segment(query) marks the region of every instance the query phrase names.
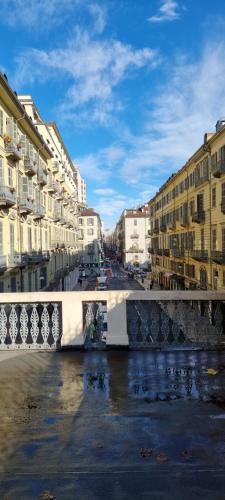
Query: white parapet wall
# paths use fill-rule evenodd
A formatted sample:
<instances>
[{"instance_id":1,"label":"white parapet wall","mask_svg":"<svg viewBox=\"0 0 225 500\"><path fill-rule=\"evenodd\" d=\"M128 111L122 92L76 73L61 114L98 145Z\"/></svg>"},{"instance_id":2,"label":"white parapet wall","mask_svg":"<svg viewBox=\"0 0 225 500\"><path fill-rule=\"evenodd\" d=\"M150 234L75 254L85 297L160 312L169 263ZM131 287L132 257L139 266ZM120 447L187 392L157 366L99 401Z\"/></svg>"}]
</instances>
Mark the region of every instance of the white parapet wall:
<instances>
[{"instance_id":1,"label":"white parapet wall","mask_svg":"<svg viewBox=\"0 0 225 500\"><path fill-rule=\"evenodd\" d=\"M178 301L182 307L182 301L225 301L225 292L182 291L136 291L124 290L122 291L111 291L53 292L23 293L0 294L0 328L3 328L4 321L4 309L7 304L19 304L17 305L30 304L36 307L39 303L44 304L48 303L53 305L57 303L61 304L62 316L62 331L61 346L65 348L80 347L84 346L84 327L83 308L84 304L91 302L99 303L103 302L107 302L107 324L106 345L111 346L127 346L129 342L127 331L127 322L126 301L157 301L160 303L171 301ZM25 318L27 325L32 321ZM19 317L17 325L21 321ZM5 327L9 331L9 326ZM169 307L167 312L169 315Z\"/></svg>"}]
</instances>

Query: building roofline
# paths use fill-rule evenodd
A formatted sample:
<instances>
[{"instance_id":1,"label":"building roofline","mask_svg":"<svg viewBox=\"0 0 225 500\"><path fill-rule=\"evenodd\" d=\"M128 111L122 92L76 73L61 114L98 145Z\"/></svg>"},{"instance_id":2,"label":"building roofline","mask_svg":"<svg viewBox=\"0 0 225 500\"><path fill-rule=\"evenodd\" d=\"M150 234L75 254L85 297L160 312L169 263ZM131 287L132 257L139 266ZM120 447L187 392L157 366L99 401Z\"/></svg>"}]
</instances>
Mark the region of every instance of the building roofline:
<instances>
[{"instance_id":1,"label":"building roofline","mask_svg":"<svg viewBox=\"0 0 225 500\"><path fill-rule=\"evenodd\" d=\"M36 127L28 115L23 106L20 102L17 96L12 89L9 84L4 75L0 71L0 83L7 93L13 102L21 116L17 117L20 118L24 117L24 119L29 127L30 127L37 137L41 144L48 154L48 157L51 158L53 157L52 153L46 144L40 133L38 131Z\"/></svg>"}]
</instances>

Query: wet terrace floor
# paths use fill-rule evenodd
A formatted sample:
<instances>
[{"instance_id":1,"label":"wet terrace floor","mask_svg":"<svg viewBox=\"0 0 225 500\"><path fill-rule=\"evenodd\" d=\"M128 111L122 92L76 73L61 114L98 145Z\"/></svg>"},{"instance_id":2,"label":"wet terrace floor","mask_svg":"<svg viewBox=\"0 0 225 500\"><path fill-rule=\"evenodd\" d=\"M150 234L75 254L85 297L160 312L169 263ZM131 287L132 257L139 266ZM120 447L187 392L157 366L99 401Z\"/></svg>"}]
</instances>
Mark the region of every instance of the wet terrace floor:
<instances>
[{"instance_id":1,"label":"wet terrace floor","mask_svg":"<svg viewBox=\"0 0 225 500\"><path fill-rule=\"evenodd\" d=\"M207 500L225 500L225 352L172 352L98 352L30 353L0 362L0 498L5 500L50 499L70 500L133 499L193 500L203 498Z\"/></svg>"}]
</instances>

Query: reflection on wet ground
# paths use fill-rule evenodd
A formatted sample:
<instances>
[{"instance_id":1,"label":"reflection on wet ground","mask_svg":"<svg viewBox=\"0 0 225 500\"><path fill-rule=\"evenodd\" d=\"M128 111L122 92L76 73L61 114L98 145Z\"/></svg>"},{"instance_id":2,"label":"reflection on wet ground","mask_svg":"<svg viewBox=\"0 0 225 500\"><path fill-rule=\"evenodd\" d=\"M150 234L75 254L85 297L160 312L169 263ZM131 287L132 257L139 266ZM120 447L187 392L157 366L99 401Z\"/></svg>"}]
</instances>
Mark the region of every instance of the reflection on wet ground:
<instances>
[{"instance_id":1,"label":"reflection on wet ground","mask_svg":"<svg viewBox=\"0 0 225 500\"><path fill-rule=\"evenodd\" d=\"M149 498L175 499L204 498L225 500L225 354L221 352L97 352L33 353L0 363L0 464L1 468L0 499L37 499L47 490L56 498L85 500Z\"/></svg>"}]
</instances>

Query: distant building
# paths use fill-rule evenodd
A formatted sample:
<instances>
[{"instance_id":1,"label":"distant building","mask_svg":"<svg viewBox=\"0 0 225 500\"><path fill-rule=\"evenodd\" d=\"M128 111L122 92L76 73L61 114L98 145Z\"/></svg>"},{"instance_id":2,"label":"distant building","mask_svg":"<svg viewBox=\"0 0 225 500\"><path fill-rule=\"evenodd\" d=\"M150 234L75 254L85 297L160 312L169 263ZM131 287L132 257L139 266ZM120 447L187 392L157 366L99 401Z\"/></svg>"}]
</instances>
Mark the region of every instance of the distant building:
<instances>
[{"instance_id":1,"label":"distant building","mask_svg":"<svg viewBox=\"0 0 225 500\"><path fill-rule=\"evenodd\" d=\"M125 209L122 214L116 226L115 236L120 257L124 266L126 267L130 264L136 265L147 268L149 264L149 256L148 252L149 242L149 211L148 204L144 206L136 209Z\"/></svg>"},{"instance_id":2,"label":"distant building","mask_svg":"<svg viewBox=\"0 0 225 500\"><path fill-rule=\"evenodd\" d=\"M78 218L78 241L80 258L80 262L88 265L95 266L99 263L103 253L102 244L102 229L101 220L99 214L95 212L92 208L88 208L83 210L80 214Z\"/></svg>"},{"instance_id":3,"label":"distant building","mask_svg":"<svg viewBox=\"0 0 225 500\"><path fill-rule=\"evenodd\" d=\"M78 209L80 213L84 208L86 208L87 203L86 200L86 184L84 180L81 176L79 168L77 165L74 165L74 169L75 169L74 175L76 182L77 187L77 191Z\"/></svg>"}]
</instances>

